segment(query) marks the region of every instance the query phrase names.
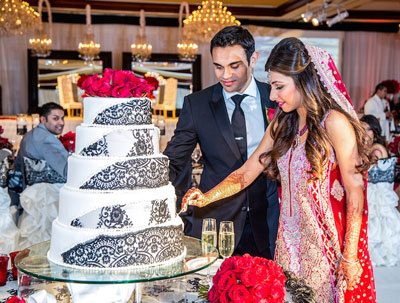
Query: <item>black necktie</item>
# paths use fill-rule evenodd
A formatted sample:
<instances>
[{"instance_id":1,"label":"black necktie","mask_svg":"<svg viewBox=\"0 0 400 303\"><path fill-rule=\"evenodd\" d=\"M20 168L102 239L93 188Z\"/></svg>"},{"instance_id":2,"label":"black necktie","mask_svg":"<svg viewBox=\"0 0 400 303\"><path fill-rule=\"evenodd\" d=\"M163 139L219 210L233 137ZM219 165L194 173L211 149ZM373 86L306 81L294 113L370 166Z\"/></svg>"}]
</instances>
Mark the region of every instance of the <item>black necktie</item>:
<instances>
[{"instance_id":1,"label":"black necktie","mask_svg":"<svg viewBox=\"0 0 400 303\"><path fill-rule=\"evenodd\" d=\"M235 108L233 112L232 117L231 124L234 136L239 149L242 156L243 161L247 161L247 142L246 129L245 118L244 113L240 106L240 105L243 100L247 95L240 95L238 94L231 97L231 98L235 104Z\"/></svg>"}]
</instances>

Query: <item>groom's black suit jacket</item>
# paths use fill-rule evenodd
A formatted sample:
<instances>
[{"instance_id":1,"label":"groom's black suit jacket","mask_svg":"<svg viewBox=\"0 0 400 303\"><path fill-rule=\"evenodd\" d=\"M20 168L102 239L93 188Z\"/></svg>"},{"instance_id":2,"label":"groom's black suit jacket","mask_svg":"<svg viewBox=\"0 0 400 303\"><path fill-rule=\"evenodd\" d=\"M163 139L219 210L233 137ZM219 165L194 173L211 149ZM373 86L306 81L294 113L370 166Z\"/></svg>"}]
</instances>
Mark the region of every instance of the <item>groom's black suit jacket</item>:
<instances>
[{"instance_id":1,"label":"groom's black suit jacket","mask_svg":"<svg viewBox=\"0 0 400 303\"><path fill-rule=\"evenodd\" d=\"M163 153L169 157L170 163L170 179L178 191L186 191L188 187L188 182L182 178L194 148L198 142L202 152L204 167L199 188L204 192L211 189L244 163L234 138L224 99L222 87L219 83L185 97L184 103L174 135ZM269 248L273 257L278 224L279 207L276 183L266 178L262 173L248 188L232 197L213 203L203 208L199 208L190 206L187 212L182 215L185 225L185 234L198 238L201 238L202 218L217 218L217 229L220 221L227 220L234 221L236 247L241 237L245 222L248 206L251 226L255 241L259 251L264 251ZM275 108L276 104L269 99L270 85L256 81L260 95L265 128L258 130L264 133L268 123L266 117L266 108Z\"/></svg>"}]
</instances>

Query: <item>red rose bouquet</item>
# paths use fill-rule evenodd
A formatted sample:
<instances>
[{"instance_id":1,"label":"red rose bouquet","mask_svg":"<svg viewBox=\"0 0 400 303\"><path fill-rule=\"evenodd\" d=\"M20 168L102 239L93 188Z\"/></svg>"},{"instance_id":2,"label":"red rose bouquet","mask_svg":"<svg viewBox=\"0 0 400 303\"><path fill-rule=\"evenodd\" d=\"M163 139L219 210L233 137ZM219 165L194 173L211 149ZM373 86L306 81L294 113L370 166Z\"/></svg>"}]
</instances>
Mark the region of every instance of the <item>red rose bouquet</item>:
<instances>
[{"instance_id":1,"label":"red rose bouquet","mask_svg":"<svg viewBox=\"0 0 400 303\"><path fill-rule=\"evenodd\" d=\"M274 261L258 257L253 257L246 253L244 256L235 256L224 260L213 279L213 285L210 290L204 289L200 289L200 296L206 297L210 303L225 303L229 302L246 303L266 302L271 303L283 303L285 295L285 286L286 278L282 269Z\"/></svg>"},{"instance_id":2,"label":"red rose bouquet","mask_svg":"<svg viewBox=\"0 0 400 303\"><path fill-rule=\"evenodd\" d=\"M69 153L71 153L75 151L75 133L74 133L70 131L64 135L62 135L58 137L61 142L65 148Z\"/></svg>"},{"instance_id":3,"label":"red rose bouquet","mask_svg":"<svg viewBox=\"0 0 400 303\"><path fill-rule=\"evenodd\" d=\"M5 302L8 303L26 303L25 299L17 297L18 296L14 296L10 298Z\"/></svg>"},{"instance_id":4,"label":"red rose bouquet","mask_svg":"<svg viewBox=\"0 0 400 303\"><path fill-rule=\"evenodd\" d=\"M142 97L150 94L154 89L154 87L148 83L145 79L136 77L132 71L106 69L101 77L97 74L89 76L87 75L82 75L77 82L78 87L84 90L86 96L103 97L128 98L133 97Z\"/></svg>"}]
</instances>

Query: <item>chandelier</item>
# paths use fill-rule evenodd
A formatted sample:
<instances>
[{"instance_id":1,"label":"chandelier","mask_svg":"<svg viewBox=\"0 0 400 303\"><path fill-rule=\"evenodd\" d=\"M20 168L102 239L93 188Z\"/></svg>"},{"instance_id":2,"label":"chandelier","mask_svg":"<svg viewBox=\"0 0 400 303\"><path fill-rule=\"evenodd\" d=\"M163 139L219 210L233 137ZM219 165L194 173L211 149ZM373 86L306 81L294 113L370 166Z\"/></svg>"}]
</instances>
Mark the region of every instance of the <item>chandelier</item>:
<instances>
[{"instance_id":1,"label":"chandelier","mask_svg":"<svg viewBox=\"0 0 400 303\"><path fill-rule=\"evenodd\" d=\"M88 3L86 6L86 31L83 42L80 42L78 47L79 57L88 62L92 62L94 60L99 58L100 48L100 44L94 42L94 36L92 27L91 22L91 7Z\"/></svg>"},{"instance_id":2,"label":"chandelier","mask_svg":"<svg viewBox=\"0 0 400 303\"><path fill-rule=\"evenodd\" d=\"M200 41L205 42L209 42L214 35L220 30L225 27L235 25L239 26L240 22L228 11L226 7L223 7L223 3L220 1L215 1L213 0L209 1L207 0L202 2L202 6L198 6L198 10L192 12L192 13L188 18L183 21L186 26L191 33L193 37L197 37Z\"/></svg>"},{"instance_id":3,"label":"chandelier","mask_svg":"<svg viewBox=\"0 0 400 303\"><path fill-rule=\"evenodd\" d=\"M189 12L189 6L187 2L182 2L180 6L179 15L179 41L181 41L177 44L177 48L178 54L180 59L186 61L192 61L196 56L198 50L198 46L190 37L190 35L184 26L182 29L182 20L183 10L185 7L186 15L186 19L188 18Z\"/></svg>"},{"instance_id":4,"label":"chandelier","mask_svg":"<svg viewBox=\"0 0 400 303\"><path fill-rule=\"evenodd\" d=\"M152 45L148 43L146 38L145 31L145 16L144 11L142 8L140 11L140 22L139 33L137 36L136 42L131 45L131 50L132 56L135 60L139 62L146 61L150 58L152 51Z\"/></svg>"},{"instance_id":5,"label":"chandelier","mask_svg":"<svg viewBox=\"0 0 400 303\"><path fill-rule=\"evenodd\" d=\"M43 0L39 0L38 10L39 14L39 27L35 31L34 38L29 39L29 45L32 51L32 56L42 57L46 57L51 54L52 44L52 16L50 4L48 0ZM46 3L48 14L49 32L48 36L43 26L42 19L41 21L42 15L42 9L43 1Z\"/></svg>"},{"instance_id":6,"label":"chandelier","mask_svg":"<svg viewBox=\"0 0 400 303\"><path fill-rule=\"evenodd\" d=\"M2 0L0 3L0 34L5 35L21 35L25 34L32 29L36 27L39 23L40 17L38 13L26 2L18 0Z\"/></svg>"}]
</instances>

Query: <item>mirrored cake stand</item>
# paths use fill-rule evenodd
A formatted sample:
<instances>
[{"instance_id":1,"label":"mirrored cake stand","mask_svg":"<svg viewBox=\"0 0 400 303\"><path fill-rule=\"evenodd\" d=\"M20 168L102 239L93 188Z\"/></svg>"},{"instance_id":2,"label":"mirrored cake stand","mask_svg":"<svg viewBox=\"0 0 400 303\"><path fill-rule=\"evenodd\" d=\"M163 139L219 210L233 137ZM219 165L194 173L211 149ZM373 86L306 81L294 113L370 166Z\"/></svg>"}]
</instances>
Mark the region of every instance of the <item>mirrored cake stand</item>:
<instances>
[{"instance_id":1,"label":"mirrored cake stand","mask_svg":"<svg viewBox=\"0 0 400 303\"><path fill-rule=\"evenodd\" d=\"M32 246L20 252L15 259L15 264L19 271L30 276L49 281L56 281L69 283L69 285L85 284L97 287L106 284L134 284L135 295L134 298L135 302L141 302L141 283L176 278L197 272L208 267L216 261L218 257L218 252L216 248L198 239L184 236L184 243L186 250L186 255L182 260L166 266L150 266L137 269L113 270L87 270L71 268L58 265L48 261L47 256L50 246L50 241L43 242ZM21 279L18 279L18 293L20 296ZM98 299L96 296L96 302L101 303Z\"/></svg>"}]
</instances>

